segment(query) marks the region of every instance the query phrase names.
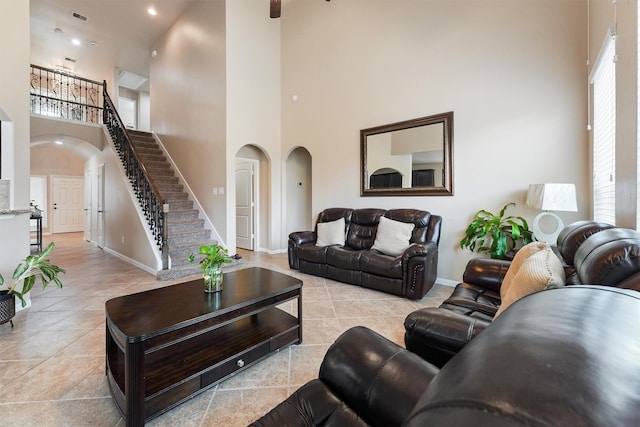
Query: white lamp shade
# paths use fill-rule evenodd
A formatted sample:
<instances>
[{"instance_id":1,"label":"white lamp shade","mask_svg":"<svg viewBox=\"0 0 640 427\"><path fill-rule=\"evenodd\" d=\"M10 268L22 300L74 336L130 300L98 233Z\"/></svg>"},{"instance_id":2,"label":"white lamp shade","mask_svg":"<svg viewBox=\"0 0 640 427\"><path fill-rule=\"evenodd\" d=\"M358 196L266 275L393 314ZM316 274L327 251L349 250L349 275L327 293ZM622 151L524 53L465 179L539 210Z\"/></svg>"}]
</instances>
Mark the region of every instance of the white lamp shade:
<instances>
[{"instance_id":1,"label":"white lamp shade","mask_svg":"<svg viewBox=\"0 0 640 427\"><path fill-rule=\"evenodd\" d=\"M544 184L531 184L528 190L526 204L529 207L545 211L577 211L577 202L575 184L553 183L546 183Z\"/></svg>"}]
</instances>

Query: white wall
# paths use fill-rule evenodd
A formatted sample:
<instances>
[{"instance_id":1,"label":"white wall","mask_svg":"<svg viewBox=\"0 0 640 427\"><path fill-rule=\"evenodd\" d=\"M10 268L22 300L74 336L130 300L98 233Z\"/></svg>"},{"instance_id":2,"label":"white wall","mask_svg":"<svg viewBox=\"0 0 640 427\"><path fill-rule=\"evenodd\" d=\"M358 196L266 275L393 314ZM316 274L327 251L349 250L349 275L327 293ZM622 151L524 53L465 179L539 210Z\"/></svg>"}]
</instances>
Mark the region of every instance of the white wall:
<instances>
[{"instance_id":1,"label":"white wall","mask_svg":"<svg viewBox=\"0 0 640 427\"><path fill-rule=\"evenodd\" d=\"M523 206L529 183L570 182L577 184L579 213L559 213L568 222L589 217L589 198L586 121L586 2L571 0L540 1L460 0L347 0L338 2L304 1L288 3L282 15L282 137L283 152L301 144L309 150L313 159L313 216L323 209L338 206L424 209L443 216L438 276L459 281L466 261L476 255L457 247L469 220L479 208L497 212L506 202L515 201L518 206L512 213L532 219L538 213ZM454 197L359 197L359 129L445 112L454 110ZM298 94L298 102L288 102L291 94Z\"/></svg>"},{"instance_id":2,"label":"white wall","mask_svg":"<svg viewBox=\"0 0 640 427\"><path fill-rule=\"evenodd\" d=\"M86 168L92 171L93 176L97 175L98 166L103 163L105 167L104 176L104 204L103 208L105 225L104 233L105 241L105 248L120 256L125 258L147 271L154 272L162 268L158 247L149 239L150 233L146 221L142 216L140 208L132 194L128 180L122 170L122 166L119 159L115 154L110 145L106 144L101 156L95 156L86 163ZM97 233L93 235L93 240L97 239ZM98 205L94 203L94 211ZM97 215L92 219L97 220Z\"/></svg>"},{"instance_id":3,"label":"white wall","mask_svg":"<svg viewBox=\"0 0 640 427\"><path fill-rule=\"evenodd\" d=\"M228 0L226 4L227 106L227 187L226 200L227 214L226 241L232 254L235 250L235 156L239 149L247 144L259 147L266 155L269 168L264 168L261 161L261 174L268 174L261 183L268 186L266 191L261 192L261 209L266 210L267 216L259 220L266 226L260 228L262 234L266 234L265 238L260 240L261 249L276 251L286 247L287 240L283 236L282 194L283 190L282 178L283 152L281 148L281 106L280 43L280 19L269 19L267 0Z\"/></svg>"},{"instance_id":4,"label":"white wall","mask_svg":"<svg viewBox=\"0 0 640 427\"><path fill-rule=\"evenodd\" d=\"M0 80L0 108L11 121L13 129L13 140L2 140L2 178L11 180L11 209L29 209L30 189L29 166L30 159L29 148L30 133L29 126L29 88L29 48L30 44L29 23L29 2L22 0L4 0L2 4L2 13L0 13L0 27L4 36L0 38L0 51L3 59L2 76ZM7 281L11 281L11 275L20 260L30 253L29 213L15 215L0 215L0 272Z\"/></svg>"},{"instance_id":5,"label":"white wall","mask_svg":"<svg viewBox=\"0 0 640 427\"><path fill-rule=\"evenodd\" d=\"M217 234L227 230L227 208L225 196L213 195L213 187L226 187L228 160L226 137L226 111L225 2L221 0L195 0L171 28L166 35L153 46L157 53L150 66L151 129L157 133L213 224Z\"/></svg>"}]
</instances>

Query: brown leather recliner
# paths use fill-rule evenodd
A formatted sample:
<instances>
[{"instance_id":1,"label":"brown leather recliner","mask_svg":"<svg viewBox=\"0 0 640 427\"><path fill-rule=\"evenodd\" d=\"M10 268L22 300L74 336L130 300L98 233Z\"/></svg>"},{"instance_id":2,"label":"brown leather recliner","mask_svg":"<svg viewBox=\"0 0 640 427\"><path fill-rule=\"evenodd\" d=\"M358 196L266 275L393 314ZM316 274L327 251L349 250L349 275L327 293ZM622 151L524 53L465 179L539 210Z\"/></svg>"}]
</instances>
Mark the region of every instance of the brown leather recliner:
<instances>
[{"instance_id":1,"label":"brown leather recliner","mask_svg":"<svg viewBox=\"0 0 640 427\"><path fill-rule=\"evenodd\" d=\"M481 332L490 325L501 304L500 287L510 265L510 261L476 258L468 262L463 277L463 282L457 285L450 296L437 308L424 308L409 314L405 320L405 344L407 348L438 366L443 365ZM567 285L595 284L640 290L640 233L634 230L615 227L611 225L592 221L579 221L564 228L558 237L556 251L564 264Z\"/></svg>"},{"instance_id":2,"label":"brown leather recliner","mask_svg":"<svg viewBox=\"0 0 640 427\"><path fill-rule=\"evenodd\" d=\"M330 347L321 365L318 378L307 383L254 423L250 427L313 426L445 427L562 426L640 426L640 292L610 287L586 285L566 287L535 293L520 300L498 317L493 325L451 359L441 370L414 354L363 327L350 328Z\"/></svg>"},{"instance_id":3,"label":"brown leather recliner","mask_svg":"<svg viewBox=\"0 0 640 427\"><path fill-rule=\"evenodd\" d=\"M442 218L429 212L415 209L366 209L330 208L319 213L314 231L293 232L289 235L288 248L288 257L290 268L306 273L414 299L420 299L432 288L437 276L438 247ZM408 248L399 256L390 256L371 248L375 242L378 225L382 216L392 220L414 225ZM317 223L328 223L342 218L345 220L345 245L317 246Z\"/></svg>"}]
</instances>

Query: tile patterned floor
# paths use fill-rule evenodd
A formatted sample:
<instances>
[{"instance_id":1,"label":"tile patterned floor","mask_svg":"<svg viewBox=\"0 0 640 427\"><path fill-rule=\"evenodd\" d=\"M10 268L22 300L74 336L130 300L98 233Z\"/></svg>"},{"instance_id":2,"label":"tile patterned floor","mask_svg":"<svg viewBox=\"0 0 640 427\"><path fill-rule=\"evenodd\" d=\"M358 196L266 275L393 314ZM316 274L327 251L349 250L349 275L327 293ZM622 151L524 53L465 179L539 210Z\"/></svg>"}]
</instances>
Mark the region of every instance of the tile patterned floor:
<instances>
[{"instance_id":1,"label":"tile patterned floor","mask_svg":"<svg viewBox=\"0 0 640 427\"><path fill-rule=\"evenodd\" d=\"M51 260L68 271L63 277L64 287L33 288L32 307L16 313L14 329L7 324L0 326L0 401L3 426L121 426L125 425L109 394L104 365L105 329L104 302L114 297L173 284L184 280L161 282L151 275L85 242L79 233L45 236L45 245L53 239L56 243ZM285 349L149 422L147 426L245 426L266 412L303 384L316 377L322 359L328 347L340 333L355 325L366 325L399 344L403 344L403 321L406 315L417 308L438 305L451 289L437 284L421 301L413 301L358 287L295 272L289 269L286 254L272 255L242 251L245 263L231 269L260 266L299 277L303 280L303 344Z\"/></svg>"}]
</instances>

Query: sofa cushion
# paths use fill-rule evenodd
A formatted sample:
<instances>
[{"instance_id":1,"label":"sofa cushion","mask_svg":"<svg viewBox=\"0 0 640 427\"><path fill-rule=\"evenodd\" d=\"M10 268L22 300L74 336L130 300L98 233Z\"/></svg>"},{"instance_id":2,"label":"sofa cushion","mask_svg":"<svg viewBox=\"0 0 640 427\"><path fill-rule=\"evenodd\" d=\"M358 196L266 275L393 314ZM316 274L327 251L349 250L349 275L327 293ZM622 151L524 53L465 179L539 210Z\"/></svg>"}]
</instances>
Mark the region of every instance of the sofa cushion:
<instances>
[{"instance_id":1,"label":"sofa cushion","mask_svg":"<svg viewBox=\"0 0 640 427\"><path fill-rule=\"evenodd\" d=\"M352 248L337 246L332 246L327 249L327 264L344 269L356 270L360 270L360 260L361 256L364 251L351 249Z\"/></svg>"},{"instance_id":2,"label":"sofa cushion","mask_svg":"<svg viewBox=\"0 0 640 427\"><path fill-rule=\"evenodd\" d=\"M370 250L368 251L363 251L362 255L360 258L360 268L362 272L366 272L385 277L401 279L403 277L402 266L402 257L393 257Z\"/></svg>"},{"instance_id":3,"label":"sofa cushion","mask_svg":"<svg viewBox=\"0 0 640 427\"><path fill-rule=\"evenodd\" d=\"M345 245L356 250L365 249L370 249L374 242L379 219L386 211L382 209L367 208L354 210L351 222L348 229L346 242Z\"/></svg>"},{"instance_id":4,"label":"sofa cushion","mask_svg":"<svg viewBox=\"0 0 640 427\"><path fill-rule=\"evenodd\" d=\"M560 260L546 243L536 242L529 245L535 245L534 249L530 255L524 258L522 262L517 264L517 269L512 276L509 277L510 281L506 287L501 288L501 304L494 318L496 318L512 304L525 296L542 290L564 286L565 282L565 278L564 269ZM510 270L515 267L513 265L508 269Z\"/></svg>"},{"instance_id":5,"label":"sofa cushion","mask_svg":"<svg viewBox=\"0 0 640 427\"><path fill-rule=\"evenodd\" d=\"M463 283L457 285L450 297L445 300L441 306L450 309L455 306L470 312L478 312L483 313L492 319L500 305L501 300L498 292L488 288L471 283Z\"/></svg>"},{"instance_id":6,"label":"sofa cushion","mask_svg":"<svg viewBox=\"0 0 640 427\"><path fill-rule=\"evenodd\" d=\"M326 264L326 255L328 247L326 246L318 246L311 244L306 244L304 245L300 245L298 249L298 258L303 261L308 261L313 263L317 263Z\"/></svg>"},{"instance_id":7,"label":"sofa cushion","mask_svg":"<svg viewBox=\"0 0 640 427\"><path fill-rule=\"evenodd\" d=\"M340 245L344 245L345 241L345 218L340 218L334 221L318 223L317 226L317 234L316 245L321 246Z\"/></svg>"},{"instance_id":8,"label":"sofa cushion","mask_svg":"<svg viewBox=\"0 0 640 427\"><path fill-rule=\"evenodd\" d=\"M410 244L409 241L411 239L412 233L415 227L413 223L407 223L389 219L383 216L381 218L377 229L376 236L372 249L378 250L384 254L392 256L398 256L402 254Z\"/></svg>"}]
</instances>

